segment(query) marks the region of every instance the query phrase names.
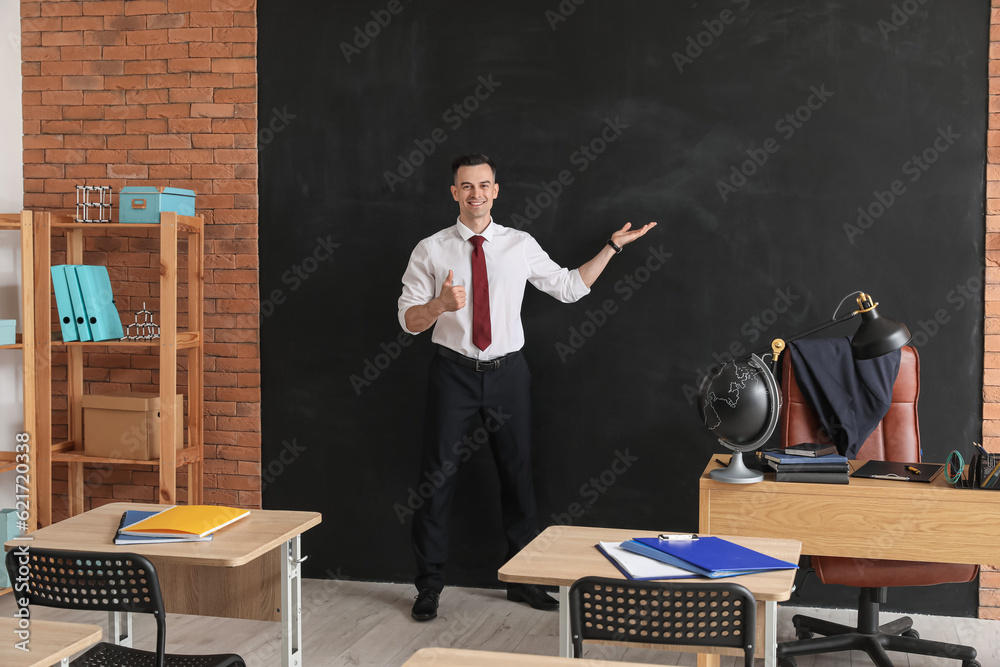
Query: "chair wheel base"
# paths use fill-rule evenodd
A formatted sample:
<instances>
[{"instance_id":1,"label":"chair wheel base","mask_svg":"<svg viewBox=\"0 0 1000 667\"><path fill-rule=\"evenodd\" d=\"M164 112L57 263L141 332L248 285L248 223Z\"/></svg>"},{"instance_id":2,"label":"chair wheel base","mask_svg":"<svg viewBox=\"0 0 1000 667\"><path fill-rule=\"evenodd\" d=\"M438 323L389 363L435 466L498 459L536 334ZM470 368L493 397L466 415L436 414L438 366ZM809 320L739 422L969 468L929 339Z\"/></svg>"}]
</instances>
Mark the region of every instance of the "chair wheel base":
<instances>
[{"instance_id":1,"label":"chair wheel base","mask_svg":"<svg viewBox=\"0 0 1000 667\"><path fill-rule=\"evenodd\" d=\"M973 660L971 661L963 661L962 666L963 667L981 667L981 664L977 661Z\"/></svg>"},{"instance_id":2,"label":"chair wheel base","mask_svg":"<svg viewBox=\"0 0 1000 667\"><path fill-rule=\"evenodd\" d=\"M785 657L779 659L778 663L778 667L797 667L797 660L793 657Z\"/></svg>"},{"instance_id":3,"label":"chair wheel base","mask_svg":"<svg viewBox=\"0 0 1000 667\"><path fill-rule=\"evenodd\" d=\"M910 638L919 639L920 637L919 633L915 630L911 629L905 631L901 633L901 636Z\"/></svg>"}]
</instances>

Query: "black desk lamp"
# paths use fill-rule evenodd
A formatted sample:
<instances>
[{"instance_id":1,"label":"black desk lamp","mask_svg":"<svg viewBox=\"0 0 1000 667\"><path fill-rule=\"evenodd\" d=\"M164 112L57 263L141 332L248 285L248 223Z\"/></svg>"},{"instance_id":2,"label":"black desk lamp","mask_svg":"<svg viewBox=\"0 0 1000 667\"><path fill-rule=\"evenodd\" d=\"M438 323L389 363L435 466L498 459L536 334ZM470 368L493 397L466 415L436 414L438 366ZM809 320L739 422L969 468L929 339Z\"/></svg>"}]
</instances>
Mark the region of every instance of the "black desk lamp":
<instances>
[{"instance_id":1,"label":"black desk lamp","mask_svg":"<svg viewBox=\"0 0 1000 667\"><path fill-rule=\"evenodd\" d=\"M742 459L743 452L754 451L770 438L777 424L781 409L780 396L775 376L778 358L786 346L786 339L774 338L770 345L771 363L770 367L754 352L748 359L729 361L713 376L704 381L700 390L700 406L706 427L713 431L721 444L734 451L729 466L711 471L710 476L714 479L731 483L753 483L763 480L763 473L748 469ZM788 338L788 342L808 336L860 315L863 321L849 343L855 359L871 359L899 349L910 340L910 333L904 324L879 315L876 310L877 305L868 294L859 291L846 295L835 311L832 319L818 326ZM839 318L837 313L846 299L857 293L858 309Z\"/></svg>"},{"instance_id":2,"label":"black desk lamp","mask_svg":"<svg viewBox=\"0 0 1000 667\"><path fill-rule=\"evenodd\" d=\"M850 344L853 358L863 360L875 358L901 348L910 340L911 334L904 324L879 315L876 310L878 304L866 293L858 291L847 295L838 306L832 319L807 331L795 335L787 339L776 338L771 342L772 360L772 369L776 368L778 356L786 348L786 343L814 334L827 328L846 321L861 314L862 322L852 338ZM836 314L845 300L857 293L858 309L837 319Z\"/></svg>"}]
</instances>

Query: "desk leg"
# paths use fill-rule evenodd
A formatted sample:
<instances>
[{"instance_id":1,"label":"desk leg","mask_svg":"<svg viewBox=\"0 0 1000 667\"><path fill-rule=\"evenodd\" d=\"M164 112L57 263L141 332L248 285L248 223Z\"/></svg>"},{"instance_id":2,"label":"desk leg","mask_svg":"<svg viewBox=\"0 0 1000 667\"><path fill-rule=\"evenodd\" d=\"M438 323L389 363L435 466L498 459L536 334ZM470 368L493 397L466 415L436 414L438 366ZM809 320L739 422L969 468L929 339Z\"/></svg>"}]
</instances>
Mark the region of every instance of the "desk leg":
<instances>
[{"instance_id":1,"label":"desk leg","mask_svg":"<svg viewBox=\"0 0 1000 667\"><path fill-rule=\"evenodd\" d=\"M109 637L112 643L118 645L128 647L132 647L132 616L130 612L108 611L108 621Z\"/></svg>"},{"instance_id":2,"label":"desk leg","mask_svg":"<svg viewBox=\"0 0 1000 667\"><path fill-rule=\"evenodd\" d=\"M559 631L559 656L573 658L573 647L571 631L569 604L569 586L559 586L559 621L558 625Z\"/></svg>"},{"instance_id":3,"label":"desk leg","mask_svg":"<svg viewBox=\"0 0 1000 667\"><path fill-rule=\"evenodd\" d=\"M776 651L777 645L777 601L764 601L765 610L764 647L764 661L765 667L776 667L777 661Z\"/></svg>"},{"instance_id":4,"label":"desk leg","mask_svg":"<svg viewBox=\"0 0 1000 667\"><path fill-rule=\"evenodd\" d=\"M283 545L281 559L281 584L282 588L281 617L281 631L282 667L302 667L301 641L301 576L300 572L302 559L301 555L300 536L298 534Z\"/></svg>"}]
</instances>

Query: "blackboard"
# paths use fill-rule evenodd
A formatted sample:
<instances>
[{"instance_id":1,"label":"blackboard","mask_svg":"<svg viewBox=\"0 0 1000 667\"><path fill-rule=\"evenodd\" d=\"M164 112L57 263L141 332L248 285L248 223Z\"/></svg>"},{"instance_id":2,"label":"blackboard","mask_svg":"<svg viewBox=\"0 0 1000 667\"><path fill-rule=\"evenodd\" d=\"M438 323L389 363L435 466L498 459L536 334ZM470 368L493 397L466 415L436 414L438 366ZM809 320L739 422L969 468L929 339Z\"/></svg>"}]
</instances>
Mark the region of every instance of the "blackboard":
<instances>
[{"instance_id":1,"label":"blackboard","mask_svg":"<svg viewBox=\"0 0 1000 667\"><path fill-rule=\"evenodd\" d=\"M657 230L616 256L587 298L565 306L528 287L523 316L533 382L535 475L542 522L686 530L697 528L697 479L711 453L723 450L704 428L694 404L698 381L715 361L766 347L773 336L794 334L832 317L844 294L864 289L880 302L880 312L909 324L922 361L921 423L925 460L936 461L980 438L983 340L984 191L989 3L984 0L801 3L788 0L629 1L564 0L487 3L338 0L327 2L262 3L259 9L260 266L264 506L323 511L323 525L305 535L306 576L409 581L413 574L408 510L422 499L417 477L426 371L433 351L428 335L402 335L395 315L402 273L414 244L456 220L448 167L455 154L485 151L499 164L496 221L526 230L561 264L574 268L592 257L621 223L657 220ZM495 477L487 450L480 448L458 475L448 577L450 584L492 586L504 555ZM976 614L976 588L973 584L918 601L894 595L893 601L942 613ZM826 333L850 336L855 325L847 323Z\"/></svg>"}]
</instances>

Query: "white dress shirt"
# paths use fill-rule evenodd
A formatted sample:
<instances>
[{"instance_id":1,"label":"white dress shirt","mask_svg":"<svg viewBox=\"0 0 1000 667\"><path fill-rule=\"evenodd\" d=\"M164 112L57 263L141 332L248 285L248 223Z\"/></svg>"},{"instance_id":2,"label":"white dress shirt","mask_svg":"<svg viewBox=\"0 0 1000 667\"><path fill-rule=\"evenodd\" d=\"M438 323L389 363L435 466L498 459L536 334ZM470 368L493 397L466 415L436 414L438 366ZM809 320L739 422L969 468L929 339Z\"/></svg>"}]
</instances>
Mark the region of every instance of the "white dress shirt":
<instances>
[{"instance_id":1,"label":"white dress shirt","mask_svg":"<svg viewBox=\"0 0 1000 667\"><path fill-rule=\"evenodd\" d=\"M398 303L398 318L402 329L414 335L406 326L405 313L411 307L426 304L439 295L450 270L454 272L453 285L466 287L466 306L458 311L442 313L434 326L432 341L468 357L484 360L493 359L521 349L524 343L521 310L525 283L529 282L538 289L565 303L575 302L590 292L577 269L569 270L558 265L545 253L534 238L527 233L497 224L492 220L483 232L490 297L491 345L482 352L472 342L473 297L471 257L473 246L468 240L475 234L461 221L419 242L412 254L402 279L403 287Z\"/></svg>"}]
</instances>

